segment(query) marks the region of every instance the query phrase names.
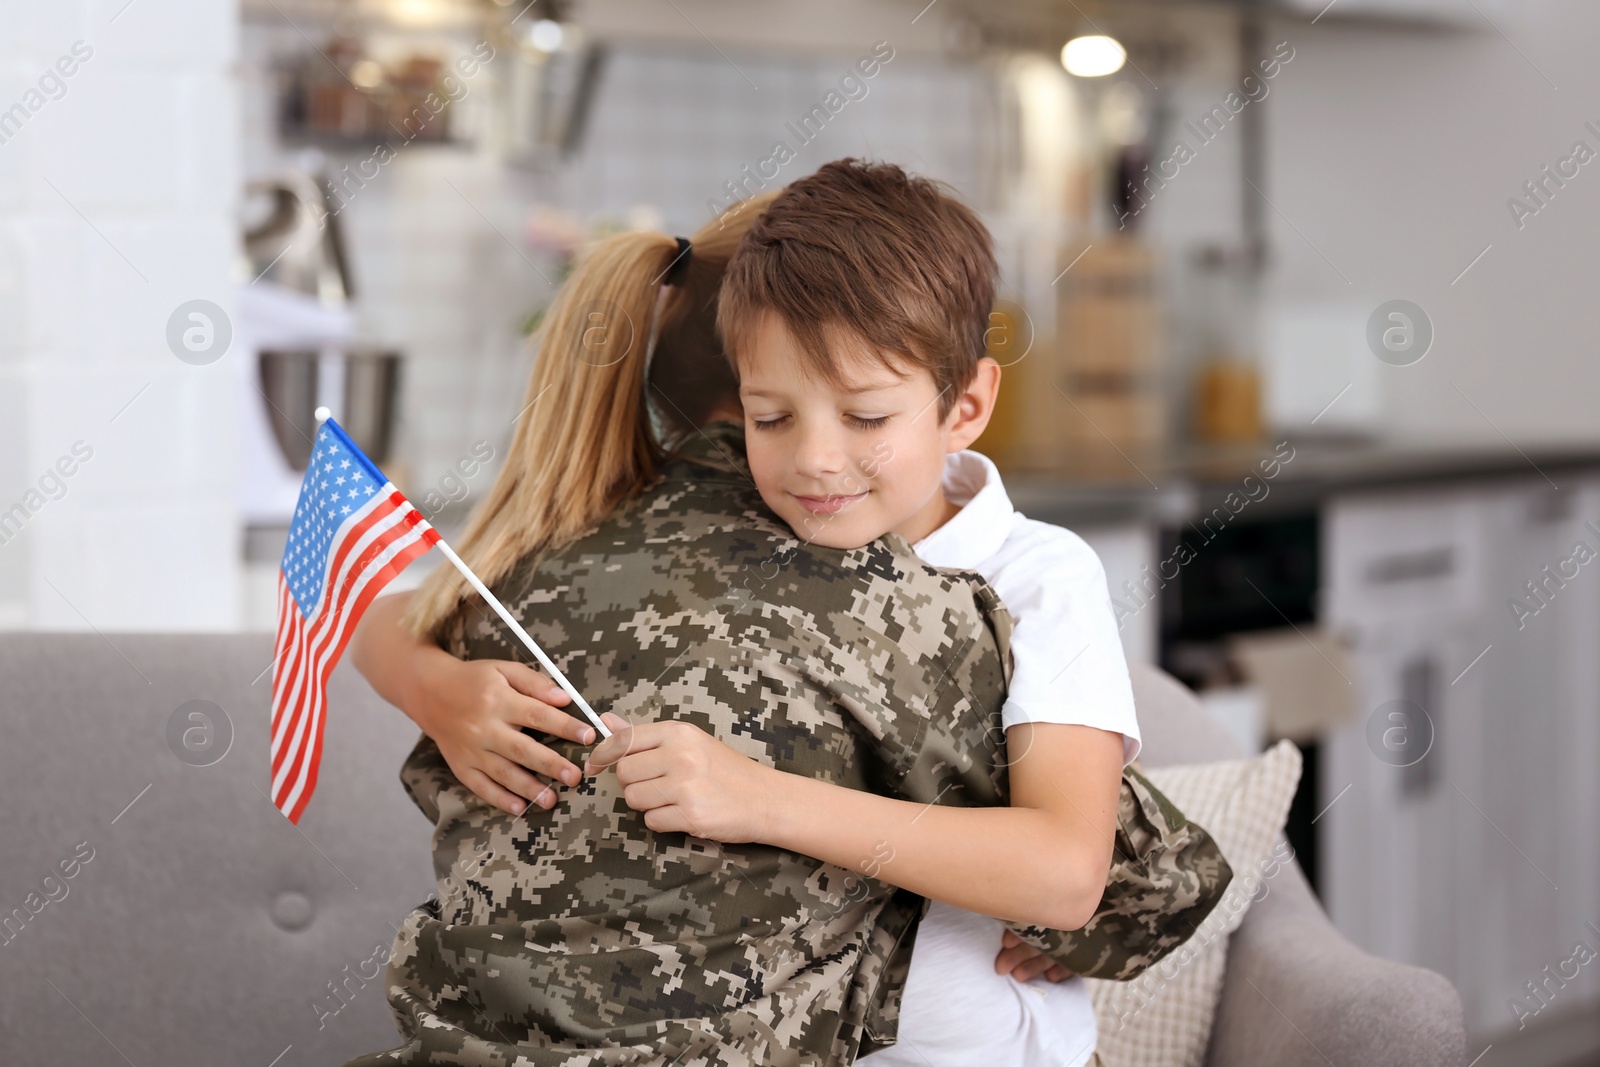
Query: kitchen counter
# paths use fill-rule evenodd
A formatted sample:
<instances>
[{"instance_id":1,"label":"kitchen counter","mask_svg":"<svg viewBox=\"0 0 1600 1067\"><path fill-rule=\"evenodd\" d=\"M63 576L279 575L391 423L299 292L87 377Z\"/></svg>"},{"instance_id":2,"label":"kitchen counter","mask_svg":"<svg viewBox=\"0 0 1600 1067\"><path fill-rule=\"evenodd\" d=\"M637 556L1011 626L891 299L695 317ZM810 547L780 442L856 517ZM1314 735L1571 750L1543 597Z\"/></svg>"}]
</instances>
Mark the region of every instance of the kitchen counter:
<instances>
[{"instance_id":1,"label":"kitchen counter","mask_svg":"<svg viewBox=\"0 0 1600 1067\"><path fill-rule=\"evenodd\" d=\"M1292 441L1237 446L1179 445L1153 452L1123 453L1110 448L1080 453L1051 471L1002 464L1008 491L1018 509L1035 518L1072 527L1134 523L1179 524L1220 506L1230 493L1249 498L1252 517L1312 508L1333 494L1516 478L1545 479L1558 488L1577 471L1600 470L1600 441L1523 444L1418 440L1326 439Z\"/></svg>"}]
</instances>

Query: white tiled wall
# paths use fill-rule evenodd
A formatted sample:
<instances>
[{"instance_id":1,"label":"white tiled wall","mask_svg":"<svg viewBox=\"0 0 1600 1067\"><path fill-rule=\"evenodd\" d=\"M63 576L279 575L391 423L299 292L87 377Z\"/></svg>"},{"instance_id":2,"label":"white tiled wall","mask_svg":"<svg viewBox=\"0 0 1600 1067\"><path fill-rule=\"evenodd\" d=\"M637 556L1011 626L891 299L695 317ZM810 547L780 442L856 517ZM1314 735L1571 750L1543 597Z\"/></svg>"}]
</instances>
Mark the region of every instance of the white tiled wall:
<instances>
[{"instance_id":1,"label":"white tiled wall","mask_svg":"<svg viewBox=\"0 0 1600 1067\"><path fill-rule=\"evenodd\" d=\"M181 363L166 347L166 321L178 304L201 297L229 309L236 250L237 151L236 93L237 12L229 0L13 0L0 6L0 114L21 102L29 115L0 151L0 512L28 502L41 477L80 440L93 455L65 480L65 492L30 513L21 534L0 546L0 625L99 630L232 628L238 621L238 531L232 500L231 380L225 362L202 368ZM32 99L28 94L77 41L93 52L74 73Z\"/></svg>"},{"instance_id":2,"label":"white tiled wall","mask_svg":"<svg viewBox=\"0 0 1600 1067\"><path fill-rule=\"evenodd\" d=\"M712 215L706 200L726 197L721 185L769 156L780 139L796 152L796 158L781 169L774 186L807 174L826 162L847 155L897 162L918 173L948 181L963 195L972 196L976 187L979 76L970 68L899 53L866 83L866 96L847 103L816 138L802 146L787 126L817 106L859 58L872 54L873 41L863 40L858 51L805 57L737 52L634 47L616 54L606 70L583 155L561 178L563 200L576 210L601 210L640 201L655 204L677 232L691 232Z\"/></svg>"}]
</instances>

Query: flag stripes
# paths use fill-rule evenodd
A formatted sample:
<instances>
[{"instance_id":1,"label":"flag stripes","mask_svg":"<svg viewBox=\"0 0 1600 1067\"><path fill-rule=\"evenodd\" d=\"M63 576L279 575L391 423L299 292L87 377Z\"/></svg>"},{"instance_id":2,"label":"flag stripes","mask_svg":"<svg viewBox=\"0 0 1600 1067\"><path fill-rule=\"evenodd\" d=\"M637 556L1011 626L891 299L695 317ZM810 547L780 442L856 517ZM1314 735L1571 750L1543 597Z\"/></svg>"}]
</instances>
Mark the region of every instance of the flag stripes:
<instances>
[{"instance_id":1,"label":"flag stripes","mask_svg":"<svg viewBox=\"0 0 1600 1067\"><path fill-rule=\"evenodd\" d=\"M321 761L329 679L362 613L385 586L409 564L440 540L436 531L330 419L319 429L279 576L277 627L274 651L270 744L271 799L291 822L298 823L315 788Z\"/></svg>"}]
</instances>

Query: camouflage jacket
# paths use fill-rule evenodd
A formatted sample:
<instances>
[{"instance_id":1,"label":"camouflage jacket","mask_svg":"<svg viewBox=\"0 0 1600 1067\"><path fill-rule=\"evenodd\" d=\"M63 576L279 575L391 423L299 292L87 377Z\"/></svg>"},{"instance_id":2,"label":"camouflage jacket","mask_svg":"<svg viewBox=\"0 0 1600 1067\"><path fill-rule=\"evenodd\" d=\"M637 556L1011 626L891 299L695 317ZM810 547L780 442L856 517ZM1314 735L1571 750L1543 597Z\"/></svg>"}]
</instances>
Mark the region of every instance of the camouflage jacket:
<instances>
[{"instance_id":1,"label":"camouflage jacket","mask_svg":"<svg viewBox=\"0 0 1600 1067\"><path fill-rule=\"evenodd\" d=\"M384 983L406 1045L351 1062L353 1067L384 1063L632 1067L844 1064L894 1038L900 993L922 900L872 877L887 853L864 856L855 872L762 844L729 845L648 829L607 772L561 792L557 807L514 817L486 805L457 781L429 738L421 739L401 772L406 789L432 822L438 894L406 917L391 953ZM852 552L804 545L766 509L743 471L740 431L724 424L690 443L656 486L629 501L587 537L518 568L494 590L592 705L638 722L669 718L693 721L754 760L852 788L959 803L963 794L992 795L1004 769L993 753L1005 687L1007 618L981 578L929 568L894 535ZM491 616L474 607L456 628L452 652L477 658L530 658ZM581 764L584 749L556 740L553 745Z\"/></svg>"},{"instance_id":2,"label":"camouflage jacket","mask_svg":"<svg viewBox=\"0 0 1600 1067\"><path fill-rule=\"evenodd\" d=\"M675 1064L843 1064L895 1041L899 1001L924 900L873 878L894 848L885 840L852 871L763 845L730 845L648 830L607 773L562 791L557 807L513 817L487 806L456 780L431 740L422 737L401 772L406 789L433 824L437 894L406 918L391 953L385 985L406 1045L350 1063L659 1067ZM764 507L744 469L741 431L721 423L690 443L662 478L580 541L522 565L494 590L597 710L611 710L634 722L668 718L692 721L751 758L787 771L928 804L1004 804L1007 778L999 716L1009 664L1009 615L980 576L928 567L894 534L852 552L803 544ZM1082 932L1017 929L1078 973L1129 978L1182 942L1168 920L1177 913L1187 934L1219 898L1229 873L1214 845L1135 772L1124 775L1115 864L1102 910ZM492 616L477 606L458 614L449 645L458 656L529 659ZM584 749L556 740L552 745L580 763Z\"/></svg>"}]
</instances>

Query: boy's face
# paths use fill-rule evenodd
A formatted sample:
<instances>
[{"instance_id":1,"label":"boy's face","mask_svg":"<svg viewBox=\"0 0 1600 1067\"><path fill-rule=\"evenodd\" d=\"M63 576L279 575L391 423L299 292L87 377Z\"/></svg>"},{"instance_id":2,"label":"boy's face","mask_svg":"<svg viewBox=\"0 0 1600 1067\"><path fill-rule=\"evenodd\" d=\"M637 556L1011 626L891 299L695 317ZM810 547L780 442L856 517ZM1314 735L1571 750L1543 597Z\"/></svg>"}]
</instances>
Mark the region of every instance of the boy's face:
<instances>
[{"instance_id":1,"label":"boy's face","mask_svg":"<svg viewBox=\"0 0 1600 1067\"><path fill-rule=\"evenodd\" d=\"M748 456L754 480L765 503L804 540L827 547L855 549L893 530L914 542L932 532L949 517L940 485L946 454L965 448L978 433L966 433L957 406L941 420L938 388L927 369L906 365L904 377L881 364L859 339L834 335L844 380L839 386L806 375L802 352L779 316L767 313L739 362Z\"/></svg>"}]
</instances>

